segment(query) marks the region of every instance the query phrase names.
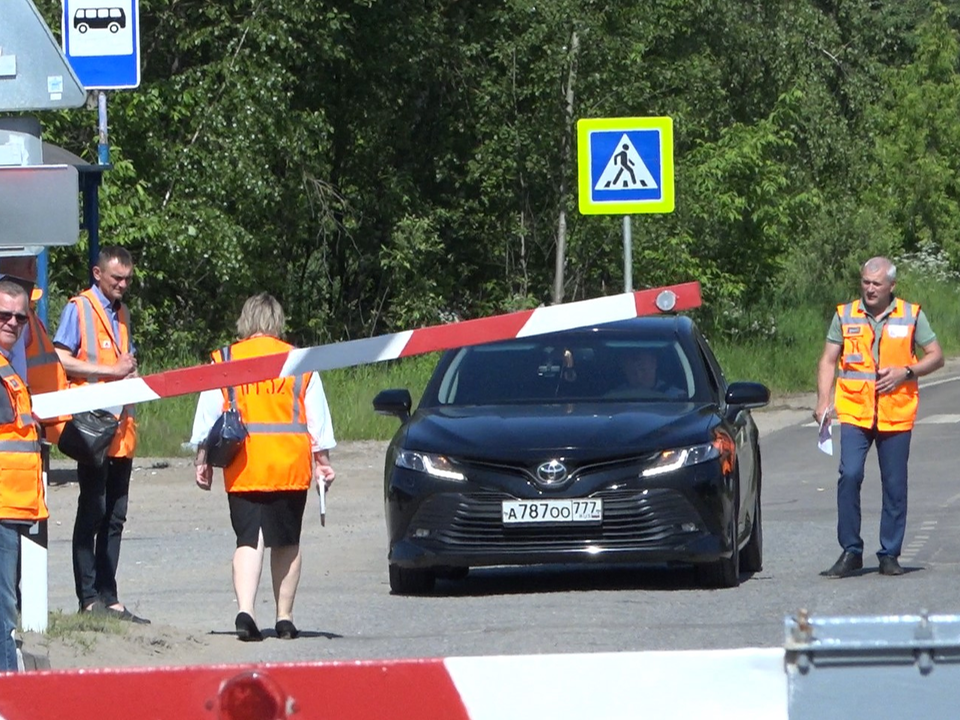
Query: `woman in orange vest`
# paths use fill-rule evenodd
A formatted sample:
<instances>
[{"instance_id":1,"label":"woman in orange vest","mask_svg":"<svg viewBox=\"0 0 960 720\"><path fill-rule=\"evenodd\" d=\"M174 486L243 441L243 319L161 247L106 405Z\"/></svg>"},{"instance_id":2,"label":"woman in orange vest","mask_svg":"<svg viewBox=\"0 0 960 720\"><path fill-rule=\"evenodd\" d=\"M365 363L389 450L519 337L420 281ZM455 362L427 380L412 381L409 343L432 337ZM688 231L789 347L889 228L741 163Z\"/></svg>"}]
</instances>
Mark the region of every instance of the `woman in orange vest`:
<instances>
[{"instance_id":1,"label":"woman in orange vest","mask_svg":"<svg viewBox=\"0 0 960 720\"><path fill-rule=\"evenodd\" d=\"M831 395L840 425L840 473L837 486L838 540L843 552L833 566L820 574L830 578L849 577L863 568L863 541L861 535L860 491L864 476L865 458L871 446L876 443L883 489L878 558L880 574L892 576L904 574L899 562L906 525L907 503L907 470L910 442L919 402L918 378L943 366L943 355L939 344L920 306L895 297L896 268L886 257L868 259L861 269L861 298L837 307L818 367L818 397L814 417L818 423L829 422ZM922 359L916 358L916 346L922 348Z\"/></svg>"},{"instance_id":2,"label":"woman in orange vest","mask_svg":"<svg viewBox=\"0 0 960 720\"><path fill-rule=\"evenodd\" d=\"M249 433L236 457L223 471L232 525L237 539L233 562L233 579L238 607L235 626L239 640L258 641L263 638L255 619L255 605L265 548L271 548L271 569L276 607L276 635L284 640L296 638L299 632L292 620L294 600L300 577L302 561L300 543L303 515L311 484L324 493L336 476L329 459L329 450L335 446L332 424L321 381L316 372L200 393L191 441L197 446L196 481L200 489L211 489L213 467L206 463L205 442L216 419L234 402ZM237 323L239 342L212 353L214 363L288 352L293 347L280 339L286 322L281 305L271 296L263 292L247 299Z\"/></svg>"},{"instance_id":3,"label":"woman in orange vest","mask_svg":"<svg viewBox=\"0 0 960 720\"><path fill-rule=\"evenodd\" d=\"M0 283L0 418L0 483L4 489L0 496L0 671L17 671L18 665L15 632L18 623L16 591L20 533L37 521L48 517L42 478L38 425L33 418L30 398L26 385L9 364L8 358L28 321L28 298L25 290L15 283L3 279Z\"/></svg>"}]
</instances>

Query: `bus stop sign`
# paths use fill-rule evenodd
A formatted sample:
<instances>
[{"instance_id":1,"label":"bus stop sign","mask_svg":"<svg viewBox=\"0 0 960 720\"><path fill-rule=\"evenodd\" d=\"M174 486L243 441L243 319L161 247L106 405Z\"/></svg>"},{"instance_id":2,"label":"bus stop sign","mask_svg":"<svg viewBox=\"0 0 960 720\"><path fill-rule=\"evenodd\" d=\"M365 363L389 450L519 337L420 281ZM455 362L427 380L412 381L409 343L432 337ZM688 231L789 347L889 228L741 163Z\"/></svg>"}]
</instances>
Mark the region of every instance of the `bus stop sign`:
<instances>
[{"instance_id":1,"label":"bus stop sign","mask_svg":"<svg viewBox=\"0 0 960 720\"><path fill-rule=\"evenodd\" d=\"M139 87L140 81L139 10L138 0L63 0L62 33L64 53L85 89L123 89Z\"/></svg>"}]
</instances>

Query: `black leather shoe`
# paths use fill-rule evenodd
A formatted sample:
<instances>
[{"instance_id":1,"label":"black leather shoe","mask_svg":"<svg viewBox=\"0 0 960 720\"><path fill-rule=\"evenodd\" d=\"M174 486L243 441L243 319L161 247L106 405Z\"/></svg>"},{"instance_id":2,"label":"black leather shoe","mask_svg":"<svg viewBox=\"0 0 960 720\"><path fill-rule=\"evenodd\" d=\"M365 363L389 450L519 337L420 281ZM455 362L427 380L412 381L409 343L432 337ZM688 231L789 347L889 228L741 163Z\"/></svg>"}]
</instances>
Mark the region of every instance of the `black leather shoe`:
<instances>
[{"instance_id":1,"label":"black leather shoe","mask_svg":"<svg viewBox=\"0 0 960 720\"><path fill-rule=\"evenodd\" d=\"M884 555L879 557L879 571L881 575L895 576L904 574L904 570L900 565L896 557Z\"/></svg>"},{"instance_id":2,"label":"black leather shoe","mask_svg":"<svg viewBox=\"0 0 960 720\"><path fill-rule=\"evenodd\" d=\"M855 553L844 551L832 567L827 570L820 573L823 576L830 578L841 578L850 576L863 567L862 555Z\"/></svg>"},{"instance_id":3,"label":"black leather shoe","mask_svg":"<svg viewBox=\"0 0 960 720\"><path fill-rule=\"evenodd\" d=\"M248 614L244 612L240 612L236 617L235 622L235 626L238 639L245 642L256 641L262 641L263 637L253 618Z\"/></svg>"},{"instance_id":4,"label":"black leather shoe","mask_svg":"<svg viewBox=\"0 0 960 720\"><path fill-rule=\"evenodd\" d=\"M292 621L288 620L278 620L275 626L278 639L296 639L300 633Z\"/></svg>"}]
</instances>

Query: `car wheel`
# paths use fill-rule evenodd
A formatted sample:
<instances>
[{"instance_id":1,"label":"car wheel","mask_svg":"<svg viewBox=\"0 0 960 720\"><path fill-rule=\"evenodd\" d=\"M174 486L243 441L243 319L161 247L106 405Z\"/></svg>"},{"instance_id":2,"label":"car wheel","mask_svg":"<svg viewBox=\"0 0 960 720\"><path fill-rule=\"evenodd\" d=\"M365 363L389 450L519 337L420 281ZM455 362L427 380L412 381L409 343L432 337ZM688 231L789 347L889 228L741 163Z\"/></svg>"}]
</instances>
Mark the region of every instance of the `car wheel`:
<instances>
[{"instance_id":1,"label":"car wheel","mask_svg":"<svg viewBox=\"0 0 960 720\"><path fill-rule=\"evenodd\" d=\"M119 24L115 23L111 23L109 26L109 30L112 34L116 34L119 30L120 28Z\"/></svg>"},{"instance_id":2,"label":"car wheel","mask_svg":"<svg viewBox=\"0 0 960 720\"><path fill-rule=\"evenodd\" d=\"M389 581L392 594L401 595L417 595L430 593L434 588L435 576L431 571L401 567L395 564L389 564Z\"/></svg>"},{"instance_id":3,"label":"car wheel","mask_svg":"<svg viewBox=\"0 0 960 720\"><path fill-rule=\"evenodd\" d=\"M741 571L748 572L754 573L762 570L762 527L761 504L760 488L758 484L753 524L748 542L741 552Z\"/></svg>"},{"instance_id":4,"label":"car wheel","mask_svg":"<svg viewBox=\"0 0 960 720\"><path fill-rule=\"evenodd\" d=\"M77 29L80 34L84 34L89 30L88 25L81 23L81 24L77 26Z\"/></svg>"},{"instance_id":5,"label":"car wheel","mask_svg":"<svg viewBox=\"0 0 960 720\"><path fill-rule=\"evenodd\" d=\"M731 556L709 563L705 563L697 566L697 578L700 586L710 588L730 588L739 586L739 572L740 558L737 526L739 511L739 490L731 518L731 526L728 530L731 539L732 549Z\"/></svg>"}]
</instances>

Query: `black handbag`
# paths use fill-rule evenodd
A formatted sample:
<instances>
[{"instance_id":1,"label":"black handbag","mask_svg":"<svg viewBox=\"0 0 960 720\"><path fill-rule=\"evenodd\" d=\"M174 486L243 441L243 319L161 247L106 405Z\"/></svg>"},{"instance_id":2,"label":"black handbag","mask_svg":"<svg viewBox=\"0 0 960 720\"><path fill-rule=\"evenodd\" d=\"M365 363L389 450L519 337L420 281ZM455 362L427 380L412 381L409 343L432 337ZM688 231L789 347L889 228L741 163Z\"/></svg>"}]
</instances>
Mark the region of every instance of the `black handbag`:
<instances>
[{"instance_id":1,"label":"black handbag","mask_svg":"<svg viewBox=\"0 0 960 720\"><path fill-rule=\"evenodd\" d=\"M57 448L65 455L83 464L99 466L105 464L108 449L119 426L119 419L107 410L100 409L87 412L75 413L70 420L66 422L59 438Z\"/></svg>"},{"instance_id":2,"label":"black handbag","mask_svg":"<svg viewBox=\"0 0 960 720\"><path fill-rule=\"evenodd\" d=\"M214 467L225 468L233 462L247 437L248 433L236 405L236 395L234 387L227 387L229 406L217 419L213 425L203 445L206 449L206 462ZM227 362L230 358L229 346L221 349L222 359Z\"/></svg>"}]
</instances>

